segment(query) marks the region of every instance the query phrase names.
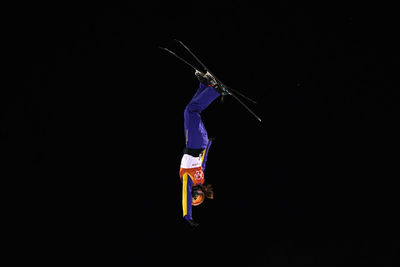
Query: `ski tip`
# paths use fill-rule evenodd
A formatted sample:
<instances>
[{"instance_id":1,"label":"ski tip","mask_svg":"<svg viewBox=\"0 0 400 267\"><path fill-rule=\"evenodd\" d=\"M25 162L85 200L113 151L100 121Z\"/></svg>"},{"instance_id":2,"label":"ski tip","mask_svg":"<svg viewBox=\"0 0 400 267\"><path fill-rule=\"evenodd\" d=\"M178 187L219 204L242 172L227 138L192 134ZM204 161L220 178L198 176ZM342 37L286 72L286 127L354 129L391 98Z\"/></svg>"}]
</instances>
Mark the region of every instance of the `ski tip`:
<instances>
[{"instance_id":1,"label":"ski tip","mask_svg":"<svg viewBox=\"0 0 400 267\"><path fill-rule=\"evenodd\" d=\"M254 114L256 119L261 123L262 123L262 122L261 118Z\"/></svg>"},{"instance_id":2,"label":"ski tip","mask_svg":"<svg viewBox=\"0 0 400 267\"><path fill-rule=\"evenodd\" d=\"M164 47L160 47L159 45L159 48L174 55L175 55L175 53L168 49Z\"/></svg>"},{"instance_id":3,"label":"ski tip","mask_svg":"<svg viewBox=\"0 0 400 267\"><path fill-rule=\"evenodd\" d=\"M174 40L183 46L186 47L184 43L180 40L176 39L174 39Z\"/></svg>"}]
</instances>

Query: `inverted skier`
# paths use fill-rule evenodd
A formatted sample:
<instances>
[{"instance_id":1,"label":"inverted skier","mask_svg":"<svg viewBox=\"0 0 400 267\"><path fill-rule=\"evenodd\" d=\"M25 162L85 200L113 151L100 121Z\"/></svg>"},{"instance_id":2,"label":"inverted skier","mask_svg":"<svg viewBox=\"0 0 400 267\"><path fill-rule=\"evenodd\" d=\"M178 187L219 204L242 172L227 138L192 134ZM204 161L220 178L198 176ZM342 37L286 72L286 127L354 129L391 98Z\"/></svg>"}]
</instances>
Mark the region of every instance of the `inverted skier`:
<instances>
[{"instance_id":1,"label":"inverted skier","mask_svg":"<svg viewBox=\"0 0 400 267\"><path fill-rule=\"evenodd\" d=\"M191 226L197 226L198 224L192 217L192 206L199 206L206 198L213 199L213 190L211 184L205 185L204 173L207 156L212 140L208 138L207 132L201 118L201 112L205 109L218 97L226 94L225 90L220 87L213 76L207 72L206 75L196 70L195 74L200 82L198 90L186 107L184 111L184 122L185 140L186 144L180 167L180 177L182 184L182 201L183 215L184 219L188 221Z\"/></svg>"}]
</instances>

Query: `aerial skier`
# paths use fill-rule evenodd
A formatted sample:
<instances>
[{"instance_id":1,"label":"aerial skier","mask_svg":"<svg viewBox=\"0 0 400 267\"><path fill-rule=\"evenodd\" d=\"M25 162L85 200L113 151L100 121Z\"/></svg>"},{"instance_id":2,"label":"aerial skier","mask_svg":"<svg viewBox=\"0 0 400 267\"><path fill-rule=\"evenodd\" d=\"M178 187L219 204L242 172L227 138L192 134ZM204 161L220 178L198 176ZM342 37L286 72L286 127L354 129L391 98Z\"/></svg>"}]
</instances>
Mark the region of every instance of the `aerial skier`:
<instances>
[{"instance_id":1,"label":"aerial skier","mask_svg":"<svg viewBox=\"0 0 400 267\"><path fill-rule=\"evenodd\" d=\"M205 109L218 97L227 94L217 83L214 77L209 73L204 74L196 70L195 75L200 80L199 88L184 110L184 119L185 141L186 145L180 167L180 178L182 182L182 202L183 216L193 227L199 224L192 219L192 206L199 206L206 198L213 199L213 190L211 184L204 185L205 180L204 175L205 166L207 159L207 155L213 139L209 139L205 128L201 118L201 112Z\"/></svg>"},{"instance_id":2,"label":"aerial skier","mask_svg":"<svg viewBox=\"0 0 400 267\"><path fill-rule=\"evenodd\" d=\"M195 75L200 82L199 87L195 94L184 110L184 120L185 146L179 172L182 185L182 207L184 219L192 226L198 226L197 222L193 220L192 213L192 206L197 206L204 202L205 198L213 199L214 195L211 184L205 185L204 173L207 157L212 140L208 138L207 132L201 118L201 112L205 109L216 99L220 96L223 98L226 95L232 96L260 122L261 120L247 105L242 102L238 95L255 104L256 102L239 92L222 83L196 56L182 41L174 40L183 46L195 59L203 68L204 73L190 63L167 48L161 47L159 48L171 54L195 70Z\"/></svg>"}]
</instances>

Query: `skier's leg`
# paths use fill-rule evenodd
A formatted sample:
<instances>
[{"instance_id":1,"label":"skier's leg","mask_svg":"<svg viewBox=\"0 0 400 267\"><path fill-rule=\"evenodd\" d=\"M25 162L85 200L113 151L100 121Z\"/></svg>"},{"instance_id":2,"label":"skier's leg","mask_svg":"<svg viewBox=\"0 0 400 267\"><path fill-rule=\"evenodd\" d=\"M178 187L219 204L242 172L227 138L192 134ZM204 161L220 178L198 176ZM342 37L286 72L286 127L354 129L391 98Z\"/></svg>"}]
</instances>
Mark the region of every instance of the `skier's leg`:
<instances>
[{"instance_id":1,"label":"skier's leg","mask_svg":"<svg viewBox=\"0 0 400 267\"><path fill-rule=\"evenodd\" d=\"M201 119L201 112L206 108L220 95L214 88L210 87L206 87L200 92L195 95L186 107L184 113L184 117L185 139L187 148L198 149L203 149L207 147L208 139L207 132L203 123Z\"/></svg>"},{"instance_id":2,"label":"skier's leg","mask_svg":"<svg viewBox=\"0 0 400 267\"><path fill-rule=\"evenodd\" d=\"M208 87L208 86L200 82L199 84L199 88L197 90L195 94L192 98L192 100L197 97L200 93L204 91L204 89Z\"/></svg>"}]
</instances>

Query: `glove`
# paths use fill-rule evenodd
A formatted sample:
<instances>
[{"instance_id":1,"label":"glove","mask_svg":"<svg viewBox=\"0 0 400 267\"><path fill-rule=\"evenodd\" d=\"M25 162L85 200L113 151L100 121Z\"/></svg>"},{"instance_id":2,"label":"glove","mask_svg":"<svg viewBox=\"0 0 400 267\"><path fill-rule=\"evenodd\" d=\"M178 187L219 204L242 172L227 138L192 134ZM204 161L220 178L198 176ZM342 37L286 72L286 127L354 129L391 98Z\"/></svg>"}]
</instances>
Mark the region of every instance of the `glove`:
<instances>
[{"instance_id":1,"label":"glove","mask_svg":"<svg viewBox=\"0 0 400 267\"><path fill-rule=\"evenodd\" d=\"M211 184L206 184L208 185L201 185L202 190L207 198L212 199L213 199L213 189Z\"/></svg>"},{"instance_id":2,"label":"glove","mask_svg":"<svg viewBox=\"0 0 400 267\"><path fill-rule=\"evenodd\" d=\"M193 220L188 220L188 223L193 227L195 227L199 225L199 223L198 223Z\"/></svg>"}]
</instances>

